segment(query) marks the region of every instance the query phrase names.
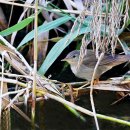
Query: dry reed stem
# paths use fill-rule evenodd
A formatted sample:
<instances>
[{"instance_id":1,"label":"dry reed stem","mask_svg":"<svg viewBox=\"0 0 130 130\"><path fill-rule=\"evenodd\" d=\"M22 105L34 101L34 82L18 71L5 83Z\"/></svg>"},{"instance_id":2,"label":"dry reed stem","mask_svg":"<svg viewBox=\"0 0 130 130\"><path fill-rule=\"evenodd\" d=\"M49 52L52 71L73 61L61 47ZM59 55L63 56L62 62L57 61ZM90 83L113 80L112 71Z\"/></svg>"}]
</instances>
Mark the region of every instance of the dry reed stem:
<instances>
[{"instance_id":1,"label":"dry reed stem","mask_svg":"<svg viewBox=\"0 0 130 130\"><path fill-rule=\"evenodd\" d=\"M7 52L3 52L2 55L2 79L0 85L1 83L0 90L0 95L1 97L2 96L3 92L4 86L3 78L4 78L3 74L4 70L4 54ZM3 100L2 97L1 98L0 96L0 127L1 125L1 120L2 116L1 118L2 112L3 107L2 109Z\"/></svg>"},{"instance_id":2,"label":"dry reed stem","mask_svg":"<svg viewBox=\"0 0 130 130\"><path fill-rule=\"evenodd\" d=\"M29 5L17 3L10 2L5 0L4 0L0 1L0 3L2 3L12 5L23 7L35 9L35 6L29 4ZM75 10L70 10L62 9L62 11L58 9L51 9L46 11L57 12L63 12L72 14L76 14L80 15L82 12L83 11ZM88 16L92 16L93 14L89 11L86 10L85 13L85 17L87 15ZM38 6L38 9L43 9L43 6ZM104 17L105 17L105 13L102 13L101 16ZM44 9L46 10L45 7ZM124 16L123 14L122 16ZM109 14L108 13L108 15L109 15Z\"/></svg>"},{"instance_id":3,"label":"dry reed stem","mask_svg":"<svg viewBox=\"0 0 130 130\"><path fill-rule=\"evenodd\" d=\"M37 40L38 36L38 0L35 0L35 14L34 29L34 45L33 43L34 47L34 64L33 75L33 79L32 94L32 109L31 113L32 123L32 128L36 129L35 128L35 120L36 116L35 118L36 103L36 95L37 81L37 66L38 52L38 44L37 46L38 42L38 38Z\"/></svg>"},{"instance_id":4,"label":"dry reed stem","mask_svg":"<svg viewBox=\"0 0 130 130\"><path fill-rule=\"evenodd\" d=\"M96 115L95 107L93 97L93 86L95 77L97 70L98 67L101 61L104 56L104 53L101 53L97 62L95 66L92 78L91 82L90 95L91 104L93 112L96 125L97 130L99 130L99 126L98 121Z\"/></svg>"},{"instance_id":5,"label":"dry reed stem","mask_svg":"<svg viewBox=\"0 0 130 130\"><path fill-rule=\"evenodd\" d=\"M65 100L65 99L62 98L48 93L42 93L45 95L49 98L50 98L57 101L61 103L69 106L81 112L90 116L95 116L92 114L94 113L84 108L70 102ZM97 117L101 119L107 120L113 122L119 123L125 125L130 126L130 122L129 121L125 121L123 120L111 117L99 114L96 114Z\"/></svg>"}]
</instances>

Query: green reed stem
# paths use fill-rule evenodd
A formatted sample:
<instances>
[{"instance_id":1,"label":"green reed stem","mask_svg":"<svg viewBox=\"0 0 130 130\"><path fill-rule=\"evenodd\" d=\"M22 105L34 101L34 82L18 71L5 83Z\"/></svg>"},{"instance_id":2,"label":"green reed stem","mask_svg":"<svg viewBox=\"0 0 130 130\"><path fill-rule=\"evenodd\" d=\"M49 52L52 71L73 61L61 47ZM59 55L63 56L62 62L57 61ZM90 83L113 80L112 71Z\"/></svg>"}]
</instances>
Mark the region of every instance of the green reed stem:
<instances>
[{"instance_id":1,"label":"green reed stem","mask_svg":"<svg viewBox=\"0 0 130 130\"><path fill-rule=\"evenodd\" d=\"M37 66L37 57L38 55L37 52L38 54L37 49L38 48L37 45L38 29L38 0L35 0L35 13L34 28L34 66L33 77L33 81L32 96L32 129L35 129L35 113L36 99L36 80Z\"/></svg>"}]
</instances>

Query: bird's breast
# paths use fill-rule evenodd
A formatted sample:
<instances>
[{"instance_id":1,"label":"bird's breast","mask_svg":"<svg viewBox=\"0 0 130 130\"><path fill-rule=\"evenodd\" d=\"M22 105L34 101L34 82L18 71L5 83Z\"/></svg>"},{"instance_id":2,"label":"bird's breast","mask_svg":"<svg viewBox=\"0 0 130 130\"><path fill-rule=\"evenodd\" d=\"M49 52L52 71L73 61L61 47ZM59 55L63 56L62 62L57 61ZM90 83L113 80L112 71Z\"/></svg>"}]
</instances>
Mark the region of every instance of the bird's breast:
<instances>
[{"instance_id":1,"label":"bird's breast","mask_svg":"<svg viewBox=\"0 0 130 130\"><path fill-rule=\"evenodd\" d=\"M74 73L76 77L90 81L91 81L91 80L93 73L93 68L89 68L85 66L82 65L78 67L76 66L71 66L71 69L73 73Z\"/></svg>"}]
</instances>

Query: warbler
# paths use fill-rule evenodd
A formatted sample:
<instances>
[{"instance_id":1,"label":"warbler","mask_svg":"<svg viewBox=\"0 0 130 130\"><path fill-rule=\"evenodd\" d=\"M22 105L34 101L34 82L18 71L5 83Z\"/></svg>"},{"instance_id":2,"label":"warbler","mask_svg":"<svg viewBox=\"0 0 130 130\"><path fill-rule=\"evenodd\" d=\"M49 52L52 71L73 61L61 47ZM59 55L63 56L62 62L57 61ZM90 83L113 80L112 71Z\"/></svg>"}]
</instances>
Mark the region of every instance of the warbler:
<instances>
[{"instance_id":1,"label":"warbler","mask_svg":"<svg viewBox=\"0 0 130 130\"><path fill-rule=\"evenodd\" d=\"M67 61L70 65L72 71L75 75L76 77L90 81L91 81L94 70L94 68L97 62L97 59L93 50L89 49L87 49L87 53L83 59L83 60L79 66L77 67L79 59L80 52L79 50L75 50L69 53L62 61ZM113 56L110 54L104 54L104 56L100 62L96 71L95 77L93 78L98 79L99 79L102 74L109 70L113 67L128 61L130 58L130 56L126 55L122 55L116 54Z\"/></svg>"}]
</instances>

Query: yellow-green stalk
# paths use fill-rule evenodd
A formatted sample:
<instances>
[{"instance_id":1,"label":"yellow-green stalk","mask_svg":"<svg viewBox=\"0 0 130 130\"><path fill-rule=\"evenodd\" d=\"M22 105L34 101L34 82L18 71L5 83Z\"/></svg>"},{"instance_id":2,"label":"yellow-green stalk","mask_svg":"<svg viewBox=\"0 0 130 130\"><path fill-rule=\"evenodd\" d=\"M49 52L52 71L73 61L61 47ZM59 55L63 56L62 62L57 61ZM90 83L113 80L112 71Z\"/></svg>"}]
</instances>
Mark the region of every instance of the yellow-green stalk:
<instances>
[{"instance_id":1,"label":"yellow-green stalk","mask_svg":"<svg viewBox=\"0 0 130 130\"><path fill-rule=\"evenodd\" d=\"M35 0L35 14L34 29L34 66L33 77L33 81L32 96L32 128L35 129L35 107L36 101L35 103L36 99L36 81L37 67L37 54L38 56L37 52L38 54L37 50L38 46L37 48L37 42L38 32L38 28L37 30L38 26L38 0Z\"/></svg>"}]
</instances>

